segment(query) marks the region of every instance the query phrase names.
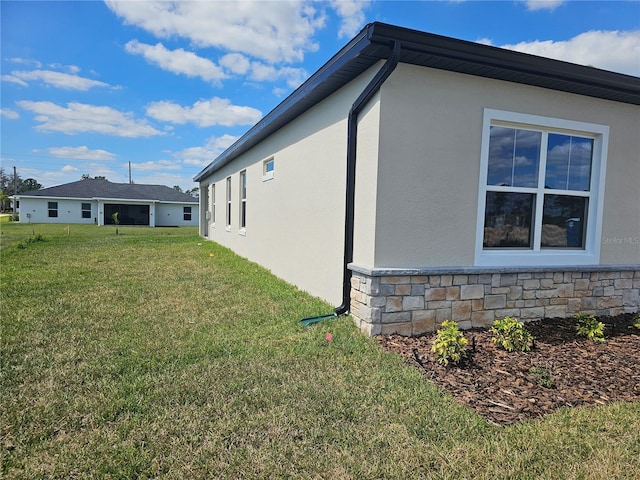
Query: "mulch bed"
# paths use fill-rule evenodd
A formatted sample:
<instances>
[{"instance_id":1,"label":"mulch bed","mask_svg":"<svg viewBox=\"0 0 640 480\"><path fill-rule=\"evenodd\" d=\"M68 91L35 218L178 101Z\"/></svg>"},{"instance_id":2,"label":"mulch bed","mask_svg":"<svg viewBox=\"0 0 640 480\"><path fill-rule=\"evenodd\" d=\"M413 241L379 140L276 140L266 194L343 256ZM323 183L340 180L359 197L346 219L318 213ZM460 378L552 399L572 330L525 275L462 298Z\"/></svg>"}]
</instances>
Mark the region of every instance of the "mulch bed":
<instances>
[{"instance_id":1,"label":"mulch bed","mask_svg":"<svg viewBox=\"0 0 640 480\"><path fill-rule=\"evenodd\" d=\"M619 316L598 318L605 324L606 343L598 343L576 335L576 320L555 318L526 323L526 327L536 339L530 352L507 352L494 345L490 331L475 329L463 332L469 341L467 358L459 366L438 364L431 348L436 333L411 338L394 335L376 337L384 349L398 353L423 372L426 377L447 391L464 404L495 424L506 425L542 416L562 407L570 407L602 405L617 401L640 401L640 330L634 327L633 314L624 314Z\"/></svg>"}]
</instances>

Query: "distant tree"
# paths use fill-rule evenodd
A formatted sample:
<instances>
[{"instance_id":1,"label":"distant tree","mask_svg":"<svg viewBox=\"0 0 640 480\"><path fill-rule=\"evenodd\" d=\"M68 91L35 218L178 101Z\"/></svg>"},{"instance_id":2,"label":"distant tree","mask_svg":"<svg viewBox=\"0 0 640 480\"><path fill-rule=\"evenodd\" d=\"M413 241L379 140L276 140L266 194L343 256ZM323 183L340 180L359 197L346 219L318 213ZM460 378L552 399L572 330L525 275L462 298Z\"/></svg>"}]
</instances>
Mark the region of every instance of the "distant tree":
<instances>
[{"instance_id":1,"label":"distant tree","mask_svg":"<svg viewBox=\"0 0 640 480\"><path fill-rule=\"evenodd\" d=\"M185 191L185 193L193 197L198 198L199 198L199 189L198 187L194 187L190 189Z\"/></svg>"},{"instance_id":2,"label":"distant tree","mask_svg":"<svg viewBox=\"0 0 640 480\"><path fill-rule=\"evenodd\" d=\"M182 188L178 185L174 185L173 188L175 190L179 192L183 192Z\"/></svg>"},{"instance_id":3,"label":"distant tree","mask_svg":"<svg viewBox=\"0 0 640 480\"><path fill-rule=\"evenodd\" d=\"M25 179L21 179L19 175L7 175L4 169L0 167L0 209L4 210L10 208L10 204L9 197L17 193L22 193L42 188L42 185L32 178Z\"/></svg>"},{"instance_id":4,"label":"distant tree","mask_svg":"<svg viewBox=\"0 0 640 480\"><path fill-rule=\"evenodd\" d=\"M33 178L28 178L24 180L20 180L17 189L19 193L41 189L42 185Z\"/></svg>"}]
</instances>

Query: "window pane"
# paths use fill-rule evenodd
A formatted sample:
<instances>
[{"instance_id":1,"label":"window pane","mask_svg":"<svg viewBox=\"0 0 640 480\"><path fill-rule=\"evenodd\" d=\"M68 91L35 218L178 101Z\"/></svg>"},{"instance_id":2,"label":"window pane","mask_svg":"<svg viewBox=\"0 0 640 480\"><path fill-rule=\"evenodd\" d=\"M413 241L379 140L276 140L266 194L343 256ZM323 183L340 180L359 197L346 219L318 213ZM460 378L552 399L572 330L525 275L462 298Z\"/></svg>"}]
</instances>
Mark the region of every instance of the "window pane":
<instances>
[{"instance_id":1,"label":"window pane","mask_svg":"<svg viewBox=\"0 0 640 480\"><path fill-rule=\"evenodd\" d=\"M489 157L487 184L494 185L536 188L537 184L539 159L540 155L541 132L493 126L490 130Z\"/></svg>"},{"instance_id":2,"label":"window pane","mask_svg":"<svg viewBox=\"0 0 640 480\"><path fill-rule=\"evenodd\" d=\"M270 160L265 162L265 173L268 173L273 171L274 169L274 160Z\"/></svg>"},{"instance_id":3,"label":"window pane","mask_svg":"<svg viewBox=\"0 0 640 480\"><path fill-rule=\"evenodd\" d=\"M557 134L549 134L548 138L547 161L545 176L545 187L553 189L589 191L590 185L591 166L593 147L593 139Z\"/></svg>"},{"instance_id":4,"label":"window pane","mask_svg":"<svg viewBox=\"0 0 640 480\"><path fill-rule=\"evenodd\" d=\"M487 192L486 201L483 247L488 248L515 247L530 248L532 244L532 227L534 211L535 195L526 193Z\"/></svg>"},{"instance_id":5,"label":"window pane","mask_svg":"<svg viewBox=\"0 0 640 480\"><path fill-rule=\"evenodd\" d=\"M556 248L563 247L583 249L585 244L584 234L586 224L587 198L556 195L545 195L544 201L542 226L541 247L546 248Z\"/></svg>"}]
</instances>

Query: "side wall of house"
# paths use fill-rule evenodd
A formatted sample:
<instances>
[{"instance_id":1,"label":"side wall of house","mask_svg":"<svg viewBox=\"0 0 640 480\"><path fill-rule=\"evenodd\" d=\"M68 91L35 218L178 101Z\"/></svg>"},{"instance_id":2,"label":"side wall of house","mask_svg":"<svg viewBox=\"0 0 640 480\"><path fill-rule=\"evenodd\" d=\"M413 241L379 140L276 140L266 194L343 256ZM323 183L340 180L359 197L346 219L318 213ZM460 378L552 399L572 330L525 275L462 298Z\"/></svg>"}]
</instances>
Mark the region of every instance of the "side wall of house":
<instances>
[{"instance_id":1,"label":"side wall of house","mask_svg":"<svg viewBox=\"0 0 640 480\"><path fill-rule=\"evenodd\" d=\"M437 328L444 319L455 319L463 328L489 326L494 319L509 315L527 320L574 315L578 310L600 315L613 315L640 310L640 124L640 107L626 104L506 82L401 64L382 87L380 97L380 146L376 172L358 170L359 176L377 178L377 190L368 194L375 206L358 204L368 218L374 218L375 239L362 240L357 230L350 310L360 328L372 334L386 333L419 334ZM556 251L552 262L526 265L506 258L494 265L478 262L477 243L483 239L479 231L479 195L485 114L486 109L607 127L608 139L602 214L587 221L601 221L601 230L591 242L592 264L580 264L575 251Z\"/></svg>"},{"instance_id":2,"label":"side wall of house","mask_svg":"<svg viewBox=\"0 0 640 480\"><path fill-rule=\"evenodd\" d=\"M203 180L201 184L201 199L206 203L200 216L201 232L208 239L230 248L240 255L269 269L276 275L311 293L337 305L341 303L344 235L345 184L347 135L347 116L351 105L378 69L378 65L333 94L241 156ZM359 134L376 148L377 142L377 108L365 112ZM241 172L246 180L246 198L241 197ZM229 201L227 197L227 178L231 188ZM246 211L243 226L243 207ZM230 207L230 219L227 211Z\"/></svg>"},{"instance_id":3,"label":"side wall of house","mask_svg":"<svg viewBox=\"0 0 640 480\"><path fill-rule=\"evenodd\" d=\"M199 208L198 204L187 204L165 203L156 203L155 210L155 226L198 226L199 216ZM190 207L190 212L185 212L185 207Z\"/></svg>"},{"instance_id":4,"label":"side wall of house","mask_svg":"<svg viewBox=\"0 0 640 480\"><path fill-rule=\"evenodd\" d=\"M380 159L378 177L375 262L372 267L474 266L474 258L483 120L483 112L486 108L603 125L610 127L604 203L600 264L619 264L640 263L640 110L637 106L484 78L401 64L382 88Z\"/></svg>"},{"instance_id":5,"label":"side wall of house","mask_svg":"<svg viewBox=\"0 0 640 480\"><path fill-rule=\"evenodd\" d=\"M48 223L83 224L93 224L97 222L98 214L98 205L96 201L76 199L38 198L27 198L21 197L19 209L21 223ZM83 218L82 213L82 204L90 204L91 208L91 213L89 218ZM54 217L49 217L49 202L55 202L57 206L56 212L58 216Z\"/></svg>"}]
</instances>

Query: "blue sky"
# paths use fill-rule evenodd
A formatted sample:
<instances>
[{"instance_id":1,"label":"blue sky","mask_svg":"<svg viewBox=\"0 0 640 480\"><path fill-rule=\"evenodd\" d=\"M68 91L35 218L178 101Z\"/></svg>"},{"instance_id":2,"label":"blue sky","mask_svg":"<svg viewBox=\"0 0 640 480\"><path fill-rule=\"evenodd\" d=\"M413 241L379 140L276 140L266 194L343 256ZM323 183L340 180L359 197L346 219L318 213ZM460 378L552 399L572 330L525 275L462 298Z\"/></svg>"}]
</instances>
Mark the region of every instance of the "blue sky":
<instances>
[{"instance_id":1,"label":"blue sky","mask_svg":"<svg viewBox=\"0 0 640 480\"><path fill-rule=\"evenodd\" d=\"M194 2L138 1L14 2L1 1L1 165L9 174L15 166L21 178L34 178L45 187L77 180L84 174L105 176L112 182L127 182L130 161L133 182L182 186L185 190L195 186L191 178L312 74L369 22L378 21L592 66L640 77L640 2L636 1L390 1L222 1Z\"/></svg>"}]
</instances>

